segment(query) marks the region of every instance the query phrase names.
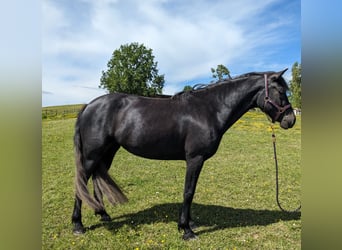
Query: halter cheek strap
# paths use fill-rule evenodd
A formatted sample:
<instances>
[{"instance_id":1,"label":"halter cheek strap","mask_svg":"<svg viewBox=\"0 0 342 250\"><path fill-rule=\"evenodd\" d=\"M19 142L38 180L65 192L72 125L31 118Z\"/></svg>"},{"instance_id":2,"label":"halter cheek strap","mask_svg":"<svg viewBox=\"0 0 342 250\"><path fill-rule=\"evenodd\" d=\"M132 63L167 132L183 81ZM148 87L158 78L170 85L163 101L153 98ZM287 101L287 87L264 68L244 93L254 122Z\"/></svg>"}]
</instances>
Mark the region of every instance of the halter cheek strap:
<instances>
[{"instance_id":1,"label":"halter cheek strap","mask_svg":"<svg viewBox=\"0 0 342 250\"><path fill-rule=\"evenodd\" d=\"M265 96L265 100L269 98L268 87L268 78L267 74L264 74L265 89L265 94L266 92Z\"/></svg>"},{"instance_id":2,"label":"halter cheek strap","mask_svg":"<svg viewBox=\"0 0 342 250\"><path fill-rule=\"evenodd\" d=\"M270 104L277 109L276 117L272 118L272 122L275 122L280 116L283 113L288 109L291 108L291 104L285 105L286 106L281 106L276 103L269 97L268 84L268 78L267 74L264 74L265 84L265 91L264 106L265 109L266 104Z\"/></svg>"}]
</instances>

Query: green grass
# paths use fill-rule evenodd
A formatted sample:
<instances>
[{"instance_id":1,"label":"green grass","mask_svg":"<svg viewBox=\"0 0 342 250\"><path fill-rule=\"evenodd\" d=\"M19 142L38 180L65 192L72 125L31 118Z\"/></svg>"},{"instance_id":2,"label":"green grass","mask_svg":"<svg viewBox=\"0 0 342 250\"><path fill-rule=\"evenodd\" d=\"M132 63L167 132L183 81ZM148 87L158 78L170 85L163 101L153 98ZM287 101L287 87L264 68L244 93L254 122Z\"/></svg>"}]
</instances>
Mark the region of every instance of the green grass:
<instances>
[{"instance_id":1,"label":"green grass","mask_svg":"<svg viewBox=\"0 0 342 250\"><path fill-rule=\"evenodd\" d=\"M120 149L114 160L110 173L122 187L129 199L128 203L114 207L106 203L107 212L114 218L112 222L103 224L87 206L83 207L83 224L88 227L86 234L79 236L72 235L71 214L73 209L74 185L74 176L73 131L75 119L42 121L42 184L43 188L42 205L42 249L200 249L301 249L301 224L300 213L287 214L278 210L275 200L275 173L272 148L271 134L268 121L263 113L249 112L227 131L221 142L218 152L206 162L200 175L192 209L193 217L199 226L195 231L199 236L198 240L186 242L181 239L182 235L177 229L178 215L182 197L185 169L185 163L181 161L158 161L139 158ZM278 157L280 168L280 198L283 206L289 209L295 208L300 201L301 121L300 116L294 128L285 131L276 126Z\"/></svg>"}]
</instances>

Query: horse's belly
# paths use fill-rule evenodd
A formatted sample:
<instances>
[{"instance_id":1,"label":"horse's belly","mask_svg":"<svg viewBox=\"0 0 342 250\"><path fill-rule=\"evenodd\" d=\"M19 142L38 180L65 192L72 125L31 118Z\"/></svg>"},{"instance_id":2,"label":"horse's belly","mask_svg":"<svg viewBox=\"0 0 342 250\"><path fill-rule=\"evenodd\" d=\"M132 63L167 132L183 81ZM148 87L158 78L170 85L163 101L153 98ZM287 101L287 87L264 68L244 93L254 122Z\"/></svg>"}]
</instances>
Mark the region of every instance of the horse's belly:
<instances>
[{"instance_id":1,"label":"horse's belly","mask_svg":"<svg viewBox=\"0 0 342 250\"><path fill-rule=\"evenodd\" d=\"M178 119L169 114L169 116L162 114L152 116L147 114L143 115L143 111L139 111L127 113L125 117L117 124L115 134L114 132L115 139L120 145L133 154L146 158L166 160L180 160L185 159L184 146L184 139L186 134L182 128L183 124L178 121Z\"/></svg>"},{"instance_id":2,"label":"horse's belly","mask_svg":"<svg viewBox=\"0 0 342 250\"><path fill-rule=\"evenodd\" d=\"M135 155L150 159L171 160L181 160L185 159L184 147L175 141L165 140L166 141L160 140L151 140L155 142L151 142L145 143L143 142L135 144L130 144L122 145L126 150Z\"/></svg>"}]
</instances>

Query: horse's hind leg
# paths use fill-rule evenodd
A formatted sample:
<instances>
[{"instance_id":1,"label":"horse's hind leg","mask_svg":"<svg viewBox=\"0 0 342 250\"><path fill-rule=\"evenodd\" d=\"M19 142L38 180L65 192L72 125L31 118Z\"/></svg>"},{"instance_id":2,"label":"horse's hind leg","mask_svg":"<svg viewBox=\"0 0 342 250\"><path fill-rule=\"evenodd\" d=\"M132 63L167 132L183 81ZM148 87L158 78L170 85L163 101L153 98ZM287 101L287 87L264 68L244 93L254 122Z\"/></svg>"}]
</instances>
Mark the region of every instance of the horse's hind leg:
<instances>
[{"instance_id":1,"label":"horse's hind leg","mask_svg":"<svg viewBox=\"0 0 342 250\"><path fill-rule=\"evenodd\" d=\"M92 176L94 191L94 196L97 201L102 205L103 209L99 210L95 210L95 215L100 215L100 220L103 221L111 221L111 218L106 211L104 207L103 199L103 195L99 182L99 177L97 172L95 171ZM103 169L103 170L108 171L111 166L111 164L115 154L119 148L119 146L114 146L109 148L102 158L98 164L100 166L97 166Z\"/></svg>"},{"instance_id":2,"label":"horse's hind leg","mask_svg":"<svg viewBox=\"0 0 342 250\"><path fill-rule=\"evenodd\" d=\"M96 169L98 165L98 163L103 165L102 161L86 159L86 157L83 157L83 164L79 166L77 179L81 179L83 181L79 181L83 184L78 186L78 188L83 190L87 189L87 184L89 180L89 179L96 171ZM74 209L72 214L73 232L75 234L81 234L85 233L85 229L82 222L82 215L81 211L82 205L82 200L76 192L74 205ZM102 207L96 210L101 214L102 218L106 218L106 212L104 211L103 206L102 198L100 199L95 196L95 199L100 206L97 207ZM111 218L107 215L109 219Z\"/></svg>"},{"instance_id":3,"label":"horse's hind leg","mask_svg":"<svg viewBox=\"0 0 342 250\"><path fill-rule=\"evenodd\" d=\"M81 212L82 201L76 194L75 198L73 214L72 214L73 232L75 234L81 234L85 233L85 230L83 224L82 225Z\"/></svg>"},{"instance_id":4,"label":"horse's hind leg","mask_svg":"<svg viewBox=\"0 0 342 250\"><path fill-rule=\"evenodd\" d=\"M85 233L85 229L82 222L82 213L81 215L82 200L78 197L77 193L75 196L74 209L72 214L73 232L76 235ZM90 174L85 178L89 179L90 175Z\"/></svg>"},{"instance_id":5,"label":"horse's hind leg","mask_svg":"<svg viewBox=\"0 0 342 250\"><path fill-rule=\"evenodd\" d=\"M94 196L97 201L103 206L103 209L99 210L95 210L95 215L99 215L101 216L100 220L103 221L110 221L111 219L109 215L107 213L104 208L103 197L102 191L101 190L97 181L97 179L96 175L93 175L93 180L94 192Z\"/></svg>"}]
</instances>

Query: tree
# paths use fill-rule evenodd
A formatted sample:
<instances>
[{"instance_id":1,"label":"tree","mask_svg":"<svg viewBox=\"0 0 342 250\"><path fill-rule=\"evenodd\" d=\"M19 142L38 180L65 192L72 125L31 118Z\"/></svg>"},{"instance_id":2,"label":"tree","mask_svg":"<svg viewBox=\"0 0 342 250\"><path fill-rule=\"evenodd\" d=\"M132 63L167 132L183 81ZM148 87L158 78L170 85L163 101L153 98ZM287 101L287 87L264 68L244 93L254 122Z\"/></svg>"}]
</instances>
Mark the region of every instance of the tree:
<instances>
[{"instance_id":1,"label":"tree","mask_svg":"<svg viewBox=\"0 0 342 250\"><path fill-rule=\"evenodd\" d=\"M121 45L120 48L114 51L111 58L108 62L106 71L102 71L102 75L100 81L100 88L107 89L109 93L118 92L147 96L154 96L158 94L162 94L162 90L164 86L164 75L158 75L157 62L154 62L154 57L151 49L146 48L143 44L132 43L130 44Z\"/></svg>"},{"instance_id":2,"label":"tree","mask_svg":"<svg viewBox=\"0 0 342 250\"><path fill-rule=\"evenodd\" d=\"M294 108L301 108L301 64L300 64L297 62L295 62L292 67L292 80L290 80L290 91L291 91L289 99Z\"/></svg>"},{"instance_id":3,"label":"tree","mask_svg":"<svg viewBox=\"0 0 342 250\"><path fill-rule=\"evenodd\" d=\"M229 79L231 79L230 72L227 67L223 66L225 65L220 64L219 66L218 64L216 69L212 68L211 69L212 75L213 73L212 77L214 78L218 78L218 81L224 80L223 79L225 75L229 77Z\"/></svg>"},{"instance_id":4,"label":"tree","mask_svg":"<svg viewBox=\"0 0 342 250\"><path fill-rule=\"evenodd\" d=\"M189 85L185 85L187 86L184 86L183 90L184 92L189 91L193 89L193 87Z\"/></svg>"}]
</instances>

